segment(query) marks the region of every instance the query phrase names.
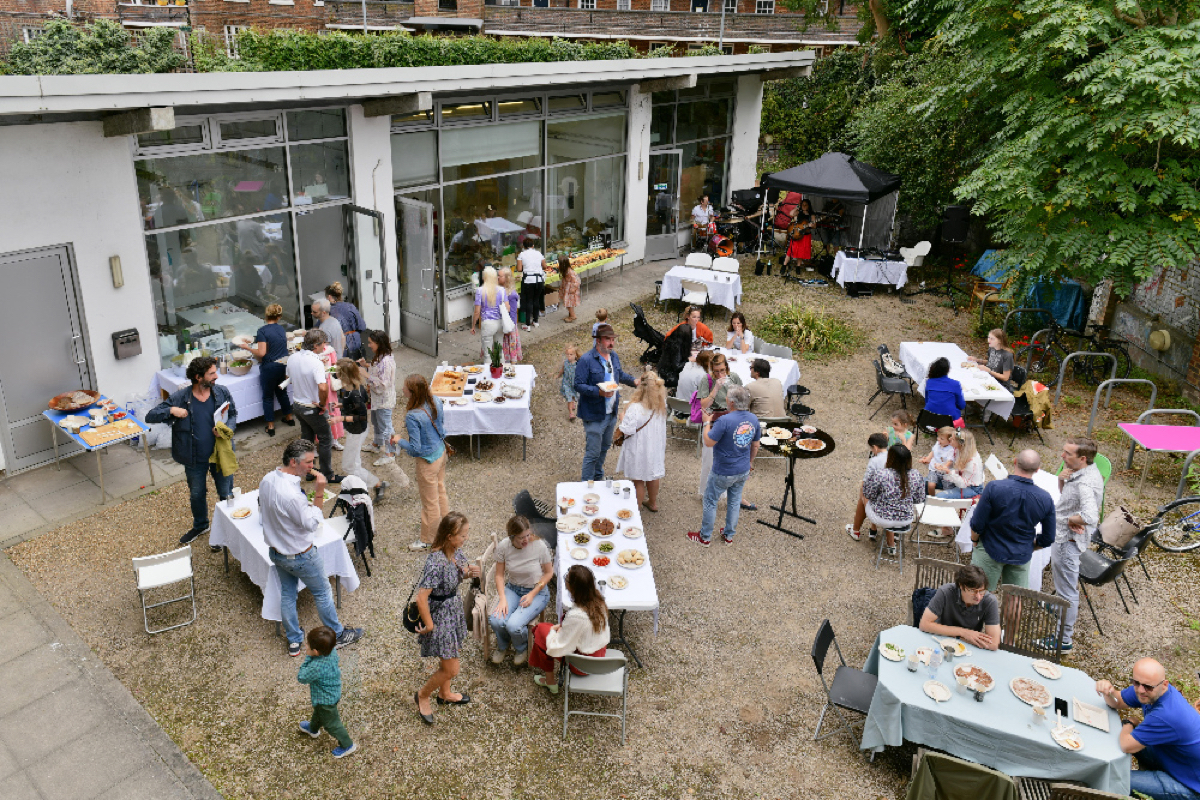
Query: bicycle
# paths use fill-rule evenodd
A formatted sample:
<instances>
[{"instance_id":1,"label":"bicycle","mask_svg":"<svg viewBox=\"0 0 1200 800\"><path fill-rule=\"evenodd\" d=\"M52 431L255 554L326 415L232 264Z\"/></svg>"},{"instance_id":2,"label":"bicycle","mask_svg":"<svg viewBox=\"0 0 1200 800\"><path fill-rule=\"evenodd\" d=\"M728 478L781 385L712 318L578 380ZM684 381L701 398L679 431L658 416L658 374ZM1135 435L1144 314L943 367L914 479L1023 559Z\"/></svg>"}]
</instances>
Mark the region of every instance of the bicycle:
<instances>
[{"instance_id":1,"label":"bicycle","mask_svg":"<svg viewBox=\"0 0 1200 800\"><path fill-rule=\"evenodd\" d=\"M1070 330L1051 320L1044 339L1029 343L1014 352L1014 362L1022 366L1028 361L1027 375L1049 385L1057 380L1061 364L1070 353L1080 351L1112 354L1117 360L1116 378L1127 378L1131 371L1132 362L1129 355L1127 343L1124 339L1112 335L1108 326L1089 323L1087 329L1094 332ZM1096 385L1112 374L1111 361L1103 356L1079 356L1071 361L1071 373L1085 384ZM1068 346L1067 339L1074 339L1073 346Z\"/></svg>"},{"instance_id":2,"label":"bicycle","mask_svg":"<svg viewBox=\"0 0 1200 800\"><path fill-rule=\"evenodd\" d=\"M1175 500L1160 508L1158 514L1150 524L1155 530L1149 535L1152 542L1162 550L1170 552L1189 552L1200 547L1200 496L1193 496Z\"/></svg>"}]
</instances>

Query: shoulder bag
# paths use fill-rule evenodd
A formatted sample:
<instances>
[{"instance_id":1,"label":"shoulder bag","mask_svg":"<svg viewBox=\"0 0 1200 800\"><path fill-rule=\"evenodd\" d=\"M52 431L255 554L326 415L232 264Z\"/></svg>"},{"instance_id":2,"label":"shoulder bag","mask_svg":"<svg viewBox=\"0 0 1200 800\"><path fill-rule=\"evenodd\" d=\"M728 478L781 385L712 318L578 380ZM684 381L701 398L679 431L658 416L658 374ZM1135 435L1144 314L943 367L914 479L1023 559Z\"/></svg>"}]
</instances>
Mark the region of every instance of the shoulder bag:
<instances>
[{"instance_id":1,"label":"shoulder bag","mask_svg":"<svg viewBox=\"0 0 1200 800\"><path fill-rule=\"evenodd\" d=\"M626 439L630 438L644 428L653 418L653 412L651 416L636 429L633 434L625 434L619 427L614 430L612 445L616 447L621 447Z\"/></svg>"},{"instance_id":2,"label":"shoulder bag","mask_svg":"<svg viewBox=\"0 0 1200 800\"><path fill-rule=\"evenodd\" d=\"M516 326L509 311L508 298L508 294L506 290L502 290L504 293L504 302L499 304L502 330L504 334L512 333Z\"/></svg>"},{"instance_id":3,"label":"shoulder bag","mask_svg":"<svg viewBox=\"0 0 1200 800\"><path fill-rule=\"evenodd\" d=\"M445 449L445 453L448 459L456 453L455 449L447 442L444 436L441 436L442 443ZM433 423L433 417L428 405L425 410L430 419L432 425ZM434 429L436 434L436 426Z\"/></svg>"},{"instance_id":4,"label":"shoulder bag","mask_svg":"<svg viewBox=\"0 0 1200 800\"><path fill-rule=\"evenodd\" d=\"M402 623L406 630L412 633L419 633L419 629L422 623L418 604L413 599L416 588L420 585L421 577L414 584L404 608ZM432 593L427 597L427 602L442 602L456 595L456 593L438 595ZM423 566L421 578L425 574Z\"/></svg>"},{"instance_id":5,"label":"shoulder bag","mask_svg":"<svg viewBox=\"0 0 1200 800\"><path fill-rule=\"evenodd\" d=\"M690 399L690 410L689 423L698 424L703 421L702 416L703 410L698 391L694 391ZM711 392L713 382L711 376L706 376L708 380L709 390Z\"/></svg>"}]
</instances>

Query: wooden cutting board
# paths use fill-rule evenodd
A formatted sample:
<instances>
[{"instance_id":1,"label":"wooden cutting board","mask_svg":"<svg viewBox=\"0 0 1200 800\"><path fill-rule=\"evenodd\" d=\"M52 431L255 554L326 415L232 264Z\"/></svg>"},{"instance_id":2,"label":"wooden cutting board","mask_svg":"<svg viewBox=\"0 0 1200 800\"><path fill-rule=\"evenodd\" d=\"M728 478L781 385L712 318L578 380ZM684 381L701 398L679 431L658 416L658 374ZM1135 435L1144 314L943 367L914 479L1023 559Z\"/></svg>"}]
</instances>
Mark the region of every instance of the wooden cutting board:
<instances>
[{"instance_id":1,"label":"wooden cutting board","mask_svg":"<svg viewBox=\"0 0 1200 800\"><path fill-rule=\"evenodd\" d=\"M110 423L99 428L91 428L81 431L79 435L89 446L95 446L105 444L112 441L141 433L142 429L136 422L126 419Z\"/></svg>"},{"instance_id":2,"label":"wooden cutting board","mask_svg":"<svg viewBox=\"0 0 1200 800\"><path fill-rule=\"evenodd\" d=\"M440 371L435 377L431 385L431 393L436 396L443 397L462 397L466 384L466 377L456 377Z\"/></svg>"}]
</instances>

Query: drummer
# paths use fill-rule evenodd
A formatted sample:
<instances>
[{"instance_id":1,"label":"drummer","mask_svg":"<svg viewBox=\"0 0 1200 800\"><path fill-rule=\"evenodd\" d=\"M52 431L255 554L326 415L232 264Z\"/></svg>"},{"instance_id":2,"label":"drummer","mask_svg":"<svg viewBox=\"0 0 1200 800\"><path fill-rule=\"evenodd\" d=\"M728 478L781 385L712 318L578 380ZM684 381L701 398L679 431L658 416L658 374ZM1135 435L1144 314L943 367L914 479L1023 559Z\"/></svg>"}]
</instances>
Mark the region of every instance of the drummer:
<instances>
[{"instance_id":1,"label":"drummer","mask_svg":"<svg viewBox=\"0 0 1200 800\"><path fill-rule=\"evenodd\" d=\"M693 234L694 242L701 242L705 240L710 232L708 226L715 220L716 214L706 194L700 198L699 203L692 208L693 223Z\"/></svg>"}]
</instances>

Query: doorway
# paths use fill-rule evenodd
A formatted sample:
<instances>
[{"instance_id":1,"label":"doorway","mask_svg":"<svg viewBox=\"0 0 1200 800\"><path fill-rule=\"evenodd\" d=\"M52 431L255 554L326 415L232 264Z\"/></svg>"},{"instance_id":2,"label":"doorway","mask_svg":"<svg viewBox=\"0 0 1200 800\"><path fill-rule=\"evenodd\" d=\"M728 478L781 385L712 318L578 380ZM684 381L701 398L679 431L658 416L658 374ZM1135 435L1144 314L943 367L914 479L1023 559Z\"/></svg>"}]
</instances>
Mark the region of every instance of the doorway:
<instances>
[{"instance_id":1,"label":"doorway","mask_svg":"<svg viewBox=\"0 0 1200 800\"><path fill-rule=\"evenodd\" d=\"M296 227L302 316L305 328L312 327L311 306L314 296L324 297L324 288L336 280L343 286L345 300L361 307L356 277L348 268L353 259L348 247L353 245L343 234L345 224L341 207L336 205L296 211Z\"/></svg>"},{"instance_id":2,"label":"doorway","mask_svg":"<svg viewBox=\"0 0 1200 800\"><path fill-rule=\"evenodd\" d=\"M402 344L433 356L438 354L438 335L435 311L437 307L434 210L433 204L396 196L398 265L400 308L400 331Z\"/></svg>"},{"instance_id":3,"label":"doorway","mask_svg":"<svg viewBox=\"0 0 1200 800\"><path fill-rule=\"evenodd\" d=\"M650 261L677 257L679 253L677 231L679 218L682 151L678 150L652 152L649 157L649 187L647 205L646 243L644 260Z\"/></svg>"},{"instance_id":4,"label":"doorway","mask_svg":"<svg viewBox=\"0 0 1200 800\"><path fill-rule=\"evenodd\" d=\"M42 412L54 395L78 389L94 389L94 385L70 251L66 245L0 255L0 284L21 287L22 302L10 303L0 318L0 335L8 342L39 342L33 350L17 347L0 348L0 444L3 450L5 468L11 474L47 463L53 459L52 431ZM68 443L65 456L79 449L72 443ZM35 360L29 356L34 350L40 355Z\"/></svg>"}]
</instances>

